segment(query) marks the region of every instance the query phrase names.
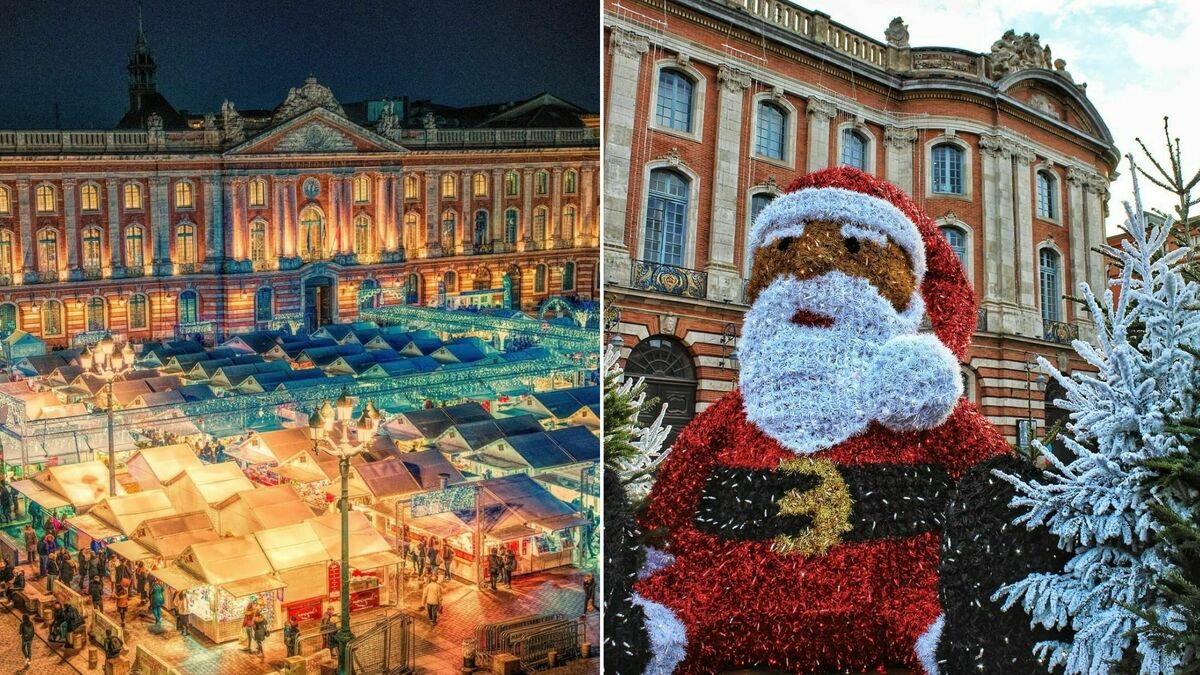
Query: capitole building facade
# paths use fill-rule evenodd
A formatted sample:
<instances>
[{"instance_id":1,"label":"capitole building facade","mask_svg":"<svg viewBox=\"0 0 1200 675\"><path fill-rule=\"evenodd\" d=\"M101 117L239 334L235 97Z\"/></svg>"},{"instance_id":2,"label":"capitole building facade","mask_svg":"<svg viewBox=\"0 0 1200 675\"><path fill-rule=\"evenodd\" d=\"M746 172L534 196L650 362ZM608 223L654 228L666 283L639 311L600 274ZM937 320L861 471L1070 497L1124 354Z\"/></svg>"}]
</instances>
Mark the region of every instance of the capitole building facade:
<instances>
[{"instance_id":1,"label":"capitole building facade","mask_svg":"<svg viewBox=\"0 0 1200 675\"><path fill-rule=\"evenodd\" d=\"M986 53L909 45L907 26L897 17L877 40L813 11L777 0L605 0L605 150L604 211L606 335L624 351L626 372L647 377L650 392L668 405L667 421L678 427L737 385L736 354L751 259L746 243L753 216L796 177L827 166L850 164L902 186L940 226L963 263L979 300L977 330L968 359L962 365L966 393L1013 443L1065 417L1052 403L1058 385L1041 378L1031 359L1040 354L1066 372L1085 366L1070 347L1071 338L1095 334L1088 312L1069 298L1083 281L1100 288L1107 273L1104 258L1092 248L1103 244L1108 187L1120 158L1111 136L1085 91L1037 35L1006 33Z\"/></svg>"},{"instance_id":2,"label":"capitole building facade","mask_svg":"<svg viewBox=\"0 0 1200 675\"><path fill-rule=\"evenodd\" d=\"M175 110L157 90L154 58L140 29L128 62L130 107L115 130L0 130L0 330L24 330L57 347L82 336L111 331L134 341L198 333L216 336L288 323L300 329L357 318L360 306L388 303L500 306L533 309L550 297L596 299L599 286L599 116L546 93L513 103L462 109L388 98L343 105L311 75L273 110L241 110L226 100L219 113L192 114Z\"/></svg>"}]
</instances>

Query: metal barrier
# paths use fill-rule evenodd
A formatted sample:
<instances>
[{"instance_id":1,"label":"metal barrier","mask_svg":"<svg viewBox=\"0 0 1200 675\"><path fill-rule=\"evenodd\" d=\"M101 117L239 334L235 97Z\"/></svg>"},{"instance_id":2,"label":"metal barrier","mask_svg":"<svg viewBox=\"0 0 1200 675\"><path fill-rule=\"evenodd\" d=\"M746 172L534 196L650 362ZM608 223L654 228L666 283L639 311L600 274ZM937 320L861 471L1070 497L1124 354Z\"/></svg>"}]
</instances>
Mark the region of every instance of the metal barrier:
<instances>
[{"instance_id":1,"label":"metal barrier","mask_svg":"<svg viewBox=\"0 0 1200 675\"><path fill-rule=\"evenodd\" d=\"M487 667L494 655L509 651L512 645L503 638L505 632L536 626L565 619L562 614L543 614L541 615L527 615L514 618L506 621L481 625L476 628L475 634L477 645L477 658L481 667Z\"/></svg>"},{"instance_id":2,"label":"metal barrier","mask_svg":"<svg viewBox=\"0 0 1200 675\"><path fill-rule=\"evenodd\" d=\"M166 661L151 652L142 645L136 645L131 672L136 675L181 675L180 671L171 667Z\"/></svg>"},{"instance_id":3,"label":"metal barrier","mask_svg":"<svg viewBox=\"0 0 1200 675\"><path fill-rule=\"evenodd\" d=\"M394 614L368 631L357 636L348 644L351 675L396 675L415 672L414 626L412 617L404 614Z\"/></svg>"},{"instance_id":4,"label":"metal barrier","mask_svg":"<svg viewBox=\"0 0 1200 675\"><path fill-rule=\"evenodd\" d=\"M584 640L584 624L580 621L568 619L549 623L521 630L518 635L512 637L512 653L520 659L522 669L526 671L538 670L549 666L549 651L556 651L557 665L580 656L581 645Z\"/></svg>"},{"instance_id":5,"label":"metal barrier","mask_svg":"<svg viewBox=\"0 0 1200 675\"><path fill-rule=\"evenodd\" d=\"M299 636L299 643L300 650L298 654L306 657L326 649L324 635L318 626L301 632ZM381 612L357 617L351 616L351 631L355 634L361 634L371 630L381 623L386 621L396 613L389 609Z\"/></svg>"}]
</instances>

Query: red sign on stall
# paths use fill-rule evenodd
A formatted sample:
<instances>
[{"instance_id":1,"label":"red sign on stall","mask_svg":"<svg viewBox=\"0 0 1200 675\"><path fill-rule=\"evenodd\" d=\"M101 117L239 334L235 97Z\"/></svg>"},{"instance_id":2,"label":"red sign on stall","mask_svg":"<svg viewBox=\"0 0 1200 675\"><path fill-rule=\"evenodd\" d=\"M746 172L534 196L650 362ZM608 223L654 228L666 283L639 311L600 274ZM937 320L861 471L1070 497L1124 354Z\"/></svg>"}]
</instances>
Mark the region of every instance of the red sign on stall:
<instances>
[{"instance_id":1,"label":"red sign on stall","mask_svg":"<svg viewBox=\"0 0 1200 675\"><path fill-rule=\"evenodd\" d=\"M352 612L370 608L378 607L380 604L380 591L379 587L374 587L350 595L350 608Z\"/></svg>"},{"instance_id":2,"label":"red sign on stall","mask_svg":"<svg viewBox=\"0 0 1200 675\"><path fill-rule=\"evenodd\" d=\"M291 604L285 606L286 613L289 620L293 618L300 622L319 620L322 615L323 598L316 598Z\"/></svg>"},{"instance_id":3,"label":"red sign on stall","mask_svg":"<svg viewBox=\"0 0 1200 675\"><path fill-rule=\"evenodd\" d=\"M336 562L331 562L328 567L328 591L330 595L334 595L339 592L341 583L340 570L340 564Z\"/></svg>"}]
</instances>

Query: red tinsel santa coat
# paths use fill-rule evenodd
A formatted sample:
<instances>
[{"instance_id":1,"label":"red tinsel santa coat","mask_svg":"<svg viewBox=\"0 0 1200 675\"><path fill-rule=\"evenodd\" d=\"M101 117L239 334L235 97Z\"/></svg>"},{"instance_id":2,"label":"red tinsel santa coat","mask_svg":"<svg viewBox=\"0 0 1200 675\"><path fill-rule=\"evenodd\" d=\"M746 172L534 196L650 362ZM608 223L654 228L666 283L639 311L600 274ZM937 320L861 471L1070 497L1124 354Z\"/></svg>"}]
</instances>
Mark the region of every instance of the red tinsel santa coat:
<instances>
[{"instance_id":1,"label":"red tinsel santa coat","mask_svg":"<svg viewBox=\"0 0 1200 675\"><path fill-rule=\"evenodd\" d=\"M933 531L915 536L840 543L818 556L776 552L771 541L733 541L699 531L695 523L701 491L715 466L772 469L795 456L746 420L739 392L734 390L687 425L661 467L647 505L646 528L667 530L668 551L676 557L674 563L638 583L635 589L645 598L669 607L686 627L687 657L676 673L706 673L739 666L764 665L796 672L846 668L864 670L887 664L919 667L914 651L916 640L941 614L937 594L940 533ZM963 399L947 421L931 431L896 433L874 423L867 432L809 457L830 459L838 467L878 464L931 464L944 467L953 479L980 460L1010 451L1002 437L971 403ZM871 636L888 636L880 643Z\"/></svg>"}]
</instances>

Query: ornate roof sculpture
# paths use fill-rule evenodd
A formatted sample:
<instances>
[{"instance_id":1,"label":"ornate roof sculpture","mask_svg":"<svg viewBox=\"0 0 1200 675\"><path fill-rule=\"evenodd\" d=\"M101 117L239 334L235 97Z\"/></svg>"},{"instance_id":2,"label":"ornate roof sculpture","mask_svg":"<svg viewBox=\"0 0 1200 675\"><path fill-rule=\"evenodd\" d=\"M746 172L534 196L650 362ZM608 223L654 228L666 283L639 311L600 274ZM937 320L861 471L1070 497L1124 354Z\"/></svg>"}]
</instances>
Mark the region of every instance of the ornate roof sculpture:
<instances>
[{"instance_id":1,"label":"ornate roof sculpture","mask_svg":"<svg viewBox=\"0 0 1200 675\"><path fill-rule=\"evenodd\" d=\"M270 123L275 124L292 118L311 109L319 107L327 110L345 118L346 113L329 88L318 83L314 76L309 75L302 86L290 89L287 98L274 110Z\"/></svg>"},{"instance_id":2,"label":"ornate roof sculpture","mask_svg":"<svg viewBox=\"0 0 1200 675\"><path fill-rule=\"evenodd\" d=\"M994 78L999 79L1011 73L1031 69L1053 70L1073 83L1073 78L1066 68L1066 62L1062 59L1053 59L1050 46L1040 44L1040 35L1027 33L1017 36L1014 30L1009 29L991 46L991 71Z\"/></svg>"}]
</instances>

